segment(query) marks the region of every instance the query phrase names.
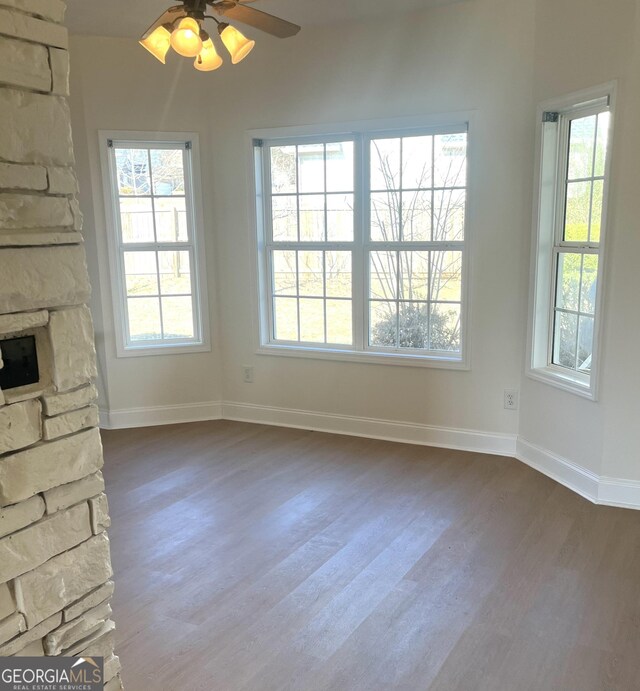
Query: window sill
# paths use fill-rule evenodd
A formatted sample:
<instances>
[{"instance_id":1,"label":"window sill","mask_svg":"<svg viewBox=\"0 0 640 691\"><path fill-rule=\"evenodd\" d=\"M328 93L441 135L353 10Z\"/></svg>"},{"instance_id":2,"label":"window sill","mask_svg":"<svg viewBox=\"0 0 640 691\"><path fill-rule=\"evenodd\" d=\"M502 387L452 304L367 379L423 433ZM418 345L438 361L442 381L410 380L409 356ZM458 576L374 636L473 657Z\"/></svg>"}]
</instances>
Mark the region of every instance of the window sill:
<instances>
[{"instance_id":1,"label":"window sill","mask_svg":"<svg viewBox=\"0 0 640 691\"><path fill-rule=\"evenodd\" d=\"M211 352L211 346L206 343L190 343L181 345L175 344L166 344L151 346L147 345L141 346L129 346L125 347L121 346L117 347L117 358L176 355L188 354L206 352Z\"/></svg>"},{"instance_id":2,"label":"window sill","mask_svg":"<svg viewBox=\"0 0 640 691\"><path fill-rule=\"evenodd\" d=\"M395 353L367 352L307 347L269 344L263 344L257 349L256 354L261 355L325 360L383 365L457 370L466 371L470 369L467 363L461 358L430 356L418 356Z\"/></svg>"},{"instance_id":3,"label":"window sill","mask_svg":"<svg viewBox=\"0 0 640 691\"><path fill-rule=\"evenodd\" d=\"M529 368L527 371L527 376L532 379L536 380L574 394L591 401L595 401L596 397L593 385L593 375L589 376L577 374L573 375L569 372L564 372L551 366L536 368Z\"/></svg>"}]
</instances>

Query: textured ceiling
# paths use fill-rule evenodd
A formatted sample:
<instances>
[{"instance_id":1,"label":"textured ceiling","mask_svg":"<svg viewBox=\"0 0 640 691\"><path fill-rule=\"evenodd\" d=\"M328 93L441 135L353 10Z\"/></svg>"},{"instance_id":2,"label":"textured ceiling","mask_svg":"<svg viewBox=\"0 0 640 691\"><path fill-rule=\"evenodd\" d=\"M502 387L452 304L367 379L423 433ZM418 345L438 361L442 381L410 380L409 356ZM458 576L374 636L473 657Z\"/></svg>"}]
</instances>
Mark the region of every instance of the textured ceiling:
<instances>
[{"instance_id":1,"label":"textured ceiling","mask_svg":"<svg viewBox=\"0 0 640 691\"><path fill-rule=\"evenodd\" d=\"M67 0L68 7L66 23L72 34L95 35L137 38L169 5L178 4L175 0L84 0ZM261 0L256 3L256 8L304 26L333 23L346 20L410 12L432 6L451 4L460 0L375 0Z\"/></svg>"}]
</instances>

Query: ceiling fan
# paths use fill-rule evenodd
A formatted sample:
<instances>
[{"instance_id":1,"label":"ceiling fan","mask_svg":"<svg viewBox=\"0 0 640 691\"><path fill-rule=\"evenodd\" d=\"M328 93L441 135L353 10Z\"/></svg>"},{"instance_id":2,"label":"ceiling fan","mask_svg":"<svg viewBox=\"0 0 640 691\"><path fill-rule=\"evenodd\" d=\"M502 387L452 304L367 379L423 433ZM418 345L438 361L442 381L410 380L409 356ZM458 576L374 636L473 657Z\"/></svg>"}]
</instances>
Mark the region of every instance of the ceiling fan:
<instances>
[{"instance_id":1,"label":"ceiling fan","mask_svg":"<svg viewBox=\"0 0 640 691\"><path fill-rule=\"evenodd\" d=\"M223 44L230 54L233 65L237 64L246 57L255 45L255 41L247 38L237 29L228 23L227 19L234 20L280 38L285 38L296 35L302 27L248 6L253 0L182 0L182 4L170 7L149 27L138 42L165 65L166 56L170 48L182 56L195 58L194 67L201 71L211 71L220 67L223 61L217 52L210 34L203 28L205 19L212 19L217 25L218 33ZM206 14L209 8L224 20L222 21L212 14Z\"/></svg>"}]
</instances>

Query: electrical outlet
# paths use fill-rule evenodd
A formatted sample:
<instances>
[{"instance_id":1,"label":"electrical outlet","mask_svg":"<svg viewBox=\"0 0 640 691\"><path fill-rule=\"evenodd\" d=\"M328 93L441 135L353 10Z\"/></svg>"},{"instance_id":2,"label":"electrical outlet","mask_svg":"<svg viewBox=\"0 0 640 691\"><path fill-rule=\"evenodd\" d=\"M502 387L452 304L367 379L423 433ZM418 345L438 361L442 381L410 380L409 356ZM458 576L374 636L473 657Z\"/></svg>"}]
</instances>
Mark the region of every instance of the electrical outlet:
<instances>
[{"instance_id":1,"label":"electrical outlet","mask_svg":"<svg viewBox=\"0 0 640 691\"><path fill-rule=\"evenodd\" d=\"M519 405L519 392L516 390L504 390L504 408L508 410L517 410Z\"/></svg>"},{"instance_id":2,"label":"electrical outlet","mask_svg":"<svg viewBox=\"0 0 640 691\"><path fill-rule=\"evenodd\" d=\"M251 366L242 366L243 374L243 379L244 383L254 383L254 368Z\"/></svg>"}]
</instances>

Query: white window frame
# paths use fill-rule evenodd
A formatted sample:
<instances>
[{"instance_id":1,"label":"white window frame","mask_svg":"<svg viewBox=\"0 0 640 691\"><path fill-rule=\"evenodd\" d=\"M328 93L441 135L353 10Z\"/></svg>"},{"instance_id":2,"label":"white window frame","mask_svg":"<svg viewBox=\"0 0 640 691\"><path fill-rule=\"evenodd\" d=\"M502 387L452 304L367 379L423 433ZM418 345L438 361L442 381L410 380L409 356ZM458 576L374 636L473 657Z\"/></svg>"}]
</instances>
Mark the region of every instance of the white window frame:
<instances>
[{"instance_id":1,"label":"white window frame","mask_svg":"<svg viewBox=\"0 0 640 691\"><path fill-rule=\"evenodd\" d=\"M255 350L258 355L266 355L459 370L469 370L469 260L471 241L472 210L474 112L457 112L431 116L342 123L320 126L300 126L248 131L247 138L253 184L250 192L255 222L253 237L256 262L254 286L257 340ZM462 278L460 328L461 351L451 354L432 351L417 351L369 346L366 331L368 327L368 306L366 296L366 252L373 248L384 251L385 243L368 241L367 228L369 212L365 203L368 198L368 141L375 138L413 136L463 132L467 134L467 171L464 239L453 243L462 253ZM282 145L298 143L329 143L349 139L354 141L355 171L354 195L355 200L354 241L349 243L305 243L305 249L317 249L322 245L322 250L347 249L353 252L353 285L362 287L353 291L353 346L348 348L327 344L309 344L274 342L271 337L273 330L270 301L271 287L271 270L269 264L268 226L265 221L267 200L263 190L268 189L268 163L263 155L261 143L265 141ZM412 250L411 243L406 242L403 249ZM442 243L415 243L416 245Z\"/></svg>"},{"instance_id":2,"label":"white window frame","mask_svg":"<svg viewBox=\"0 0 640 691\"><path fill-rule=\"evenodd\" d=\"M607 227L607 215L613 153L616 83L609 83L545 102L539 106L537 114L537 148L534 220L526 375L531 378L596 402L601 364L601 353L605 276L605 258ZM574 243L563 240L566 173L570 119L587 116L601 111L607 106L611 115L609 129L608 148L604 174L602 219L599 244ZM589 374L578 372L553 364L554 313L556 305L557 261L561 250L570 251L572 247L598 256L598 275L596 293L591 370ZM558 122L544 122L546 113L559 113Z\"/></svg>"},{"instance_id":3,"label":"white window frame","mask_svg":"<svg viewBox=\"0 0 640 691\"><path fill-rule=\"evenodd\" d=\"M116 354L118 358L207 352L211 350L203 217L198 134L193 132L180 132L104 131L98 132L104 192L107 242L109 257L111 298L115 336ZM190 251L193 261L191 268L193 310L195 333L192 339L140 342L130 341L128 331L123 252L134 247L138 249L143 247L152 250L175 249L174 245L160 242L128 244L122 243L121 223L118 199L117 172L115 168L115 158L112 153L114 142L133 147L140 146L146 148L156 145L159 149L170 145L179 146L185 150L185 196L187 208L187 221L191 237L187 242L179 244L179 249Z\"/></svg>"}]
</instances>

